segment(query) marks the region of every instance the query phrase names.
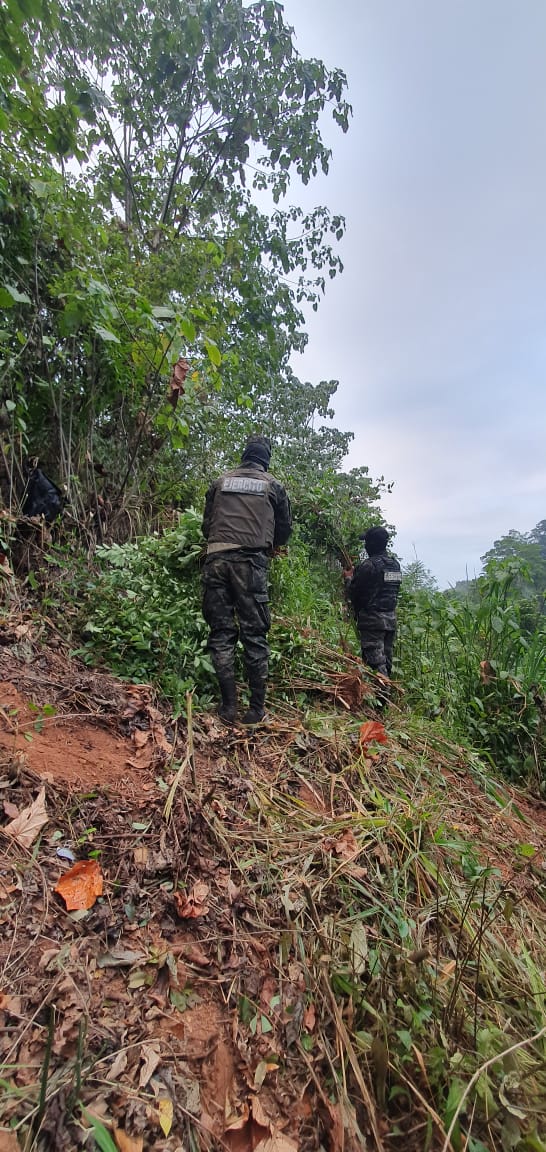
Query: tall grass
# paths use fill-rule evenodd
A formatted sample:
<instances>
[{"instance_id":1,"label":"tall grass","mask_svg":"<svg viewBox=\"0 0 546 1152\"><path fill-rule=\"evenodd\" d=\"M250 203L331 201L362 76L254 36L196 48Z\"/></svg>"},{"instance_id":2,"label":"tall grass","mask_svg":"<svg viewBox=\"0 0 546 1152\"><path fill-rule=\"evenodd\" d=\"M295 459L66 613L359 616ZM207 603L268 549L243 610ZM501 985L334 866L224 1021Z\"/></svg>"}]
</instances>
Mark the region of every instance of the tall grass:
<instances>
[{"instance_id":1,"label":"tall grass","mask_svg":"<svg viewBox=\"0 0 546 1152\"><path fill-rule=\"evenodd\" d=\"M401 597L398 657L408 704L422 714L442 718L454 734L466 738L504 772L513 777L530 777L546 792L546 630L543 624L530 634L525 629L525 601L518 596L516 564L509 562L490 565L486 574L478 582L478 597L462 602L436 592L420 591Z\"/></svg>"}]
</instances>

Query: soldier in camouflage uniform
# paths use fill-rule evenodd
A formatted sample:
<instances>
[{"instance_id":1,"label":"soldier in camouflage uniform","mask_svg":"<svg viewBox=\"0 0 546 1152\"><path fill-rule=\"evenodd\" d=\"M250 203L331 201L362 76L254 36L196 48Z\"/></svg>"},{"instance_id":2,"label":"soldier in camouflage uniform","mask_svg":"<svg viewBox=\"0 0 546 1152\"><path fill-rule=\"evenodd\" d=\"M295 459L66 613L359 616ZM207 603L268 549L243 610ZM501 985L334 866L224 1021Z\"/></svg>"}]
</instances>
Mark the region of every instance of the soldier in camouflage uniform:
<instances>
[{"instance_id":1,"label":"soldier in camouflage uniform","mask_svg":"<svg viewBox=\"0 0 546 1152\"><path fill-rule=\"evenodd\" d=\"M392 670L392 657L396 628L396 608L401 582L401 571L399 562L385 550L390 536L382 526L375 526L367 531L363 537L368 558L356 566L347 584L347 595L353 606L360 636L363 661L374 670L389 678Z\"/></svg>"},{"instance_id":2,"label":"soldier in camouflage uniform","mask_svg":"<svg viewBox=\"0 0 546 1152\"><path fill-rule=\"evenodd\" d=\"M243 453L240 466L220 476L207 491L202 530L207 540L207 556L203 573L203 614L210 629L209 650L218 679L222 698L218 713L226 723L234 723L237 716L237 698L234 665L237 638L241 640L250 690L249 708L243 717L243 724L257 724L264 718L269 654L267 635L270 625L267 576L269 559L275 548L286 543L291 533L291 513L289 500L283 487L268 471L271 451L270 441L260 435L250 438Z\"/></svg>"}]
</instances>

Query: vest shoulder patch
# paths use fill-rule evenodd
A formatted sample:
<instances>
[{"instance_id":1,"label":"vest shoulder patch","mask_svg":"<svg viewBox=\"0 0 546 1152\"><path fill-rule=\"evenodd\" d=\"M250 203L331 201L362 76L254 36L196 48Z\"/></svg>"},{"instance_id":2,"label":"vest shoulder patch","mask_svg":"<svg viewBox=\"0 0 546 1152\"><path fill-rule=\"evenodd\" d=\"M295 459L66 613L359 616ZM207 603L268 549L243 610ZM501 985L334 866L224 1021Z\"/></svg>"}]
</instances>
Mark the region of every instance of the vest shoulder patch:
<instances>
[{"instance_id":1,"label":"vest shoulder patch","mask_svg":"<svg viewBox=\"0 0 546 1152\"><path fill-rule=\"evenodd\" d=\"M383 576L384 582L393 583L400 583L402 579L402 572L385 570Z\"/></svg>"},{"instance_id":2,"label":"vest shoulder patch","mask_svg":"<svg viewBox=\"0 0 546 1152\"><path fill-rule=\"evenodd\" d=\"M248 493L265 494L267 487L267 483L265 480L249 477L227 477L222 480L221 485L221 490L225 492Z\"/></svg>"}]
</instances>

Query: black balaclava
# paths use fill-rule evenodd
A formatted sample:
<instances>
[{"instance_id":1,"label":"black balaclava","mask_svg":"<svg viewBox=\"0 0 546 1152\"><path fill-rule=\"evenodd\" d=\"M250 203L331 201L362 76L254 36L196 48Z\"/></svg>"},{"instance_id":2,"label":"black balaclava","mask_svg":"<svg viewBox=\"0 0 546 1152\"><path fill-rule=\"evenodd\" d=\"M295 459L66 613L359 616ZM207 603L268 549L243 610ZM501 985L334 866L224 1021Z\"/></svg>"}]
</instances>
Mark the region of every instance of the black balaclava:
<instances>
[{"instance_id":1,"label":"black balaclava","mask_svg":"<svg viewBox=\"0 0 546 1152\"><path fill-rule=\"evenodd\" d=\"M267 471L271 458L271 443L269 439L263 436L256 435L249 438L241 458L241 463L256 463L262 465Z\"/></svg>"},{"instance_id":2,"label":"black balaclava","mask_svg":"<svg viewBox=\"0 0 546 1152\"><path fill-rule=\"evenodd\" d=\"M364 541L366 550L369 556L377 555L385 550L389 539L389 535L385 528L381 526L375 526L371 528L361 537Z\"/></svg>"}]
</instances>

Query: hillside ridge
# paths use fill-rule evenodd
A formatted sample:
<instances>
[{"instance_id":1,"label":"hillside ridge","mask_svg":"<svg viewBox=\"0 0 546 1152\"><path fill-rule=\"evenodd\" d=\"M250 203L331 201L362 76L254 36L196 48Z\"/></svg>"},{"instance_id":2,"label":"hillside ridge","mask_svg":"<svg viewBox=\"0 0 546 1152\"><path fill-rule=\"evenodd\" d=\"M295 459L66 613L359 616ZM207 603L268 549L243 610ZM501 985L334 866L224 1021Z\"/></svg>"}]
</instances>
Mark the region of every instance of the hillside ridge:
<instances>
[{"instance_id":1,"label":"hillside ridge","mask_svg":"<svg viewBox=\"0 0 546 1152\"><path fill-rule=\"evenodd\" d=\"M11 622L0 649L2 796L5 817L2 837L1 1060L0 1123L17 1142L5 1147L74 1148L89 1142L89 1124L98 1147L125 1150L213 1147L268 1152L369 1148L494 1149L508 1146L541 1150L546 1122L544 952L546 921L544 850L545 805L494 779L476 757L444 740L437 731L392 708L384 719L320 702L305 714L273 698L270 725L253 734L224 728L213 714L196 712L176 721L147 685L129 685L71 659L62 642L23 619ZM76 860L96 861L105 888L88 910L68 912L55 888ZM28 846L5 831L11 821L35 805L43 787L46 819Z\"/></svg>"}]
</instances>

